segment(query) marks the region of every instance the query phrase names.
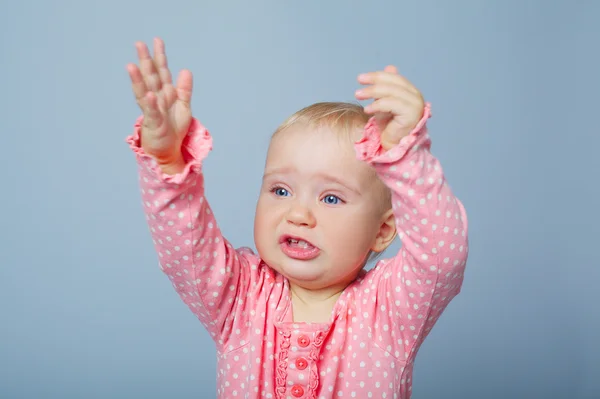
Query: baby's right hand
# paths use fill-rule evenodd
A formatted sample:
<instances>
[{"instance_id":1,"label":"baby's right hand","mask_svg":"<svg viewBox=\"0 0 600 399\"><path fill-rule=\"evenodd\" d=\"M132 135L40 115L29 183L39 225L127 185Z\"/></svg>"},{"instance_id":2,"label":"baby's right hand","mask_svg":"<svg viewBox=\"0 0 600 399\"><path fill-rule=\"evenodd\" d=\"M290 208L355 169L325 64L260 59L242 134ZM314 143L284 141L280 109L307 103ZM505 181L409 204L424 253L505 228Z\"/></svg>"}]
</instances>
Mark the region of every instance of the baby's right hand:
<instances>
[{"instance_id":1,"label":"baby's right hand","mask_svg":"<svg viewBox=\"0 0 600 399\"><path fill-rule=\"evenodd\" d=\"M140 42L136 43L140 66L133 64L128 64L127 69L131 79L133 92L144 117L141 132L141 146L145 153L153 157L165 173L172 174L178 173L183 170L185 164L181 151L182 142L187 133L192 117L190 105L192 90L192 75L190 71L186 70L181 71L178 77L176 89L172 83L171 73L168 68L164 44L160 38L154 38L154 58L152 58L146 45Z\"/></svg>"}]
</instances>

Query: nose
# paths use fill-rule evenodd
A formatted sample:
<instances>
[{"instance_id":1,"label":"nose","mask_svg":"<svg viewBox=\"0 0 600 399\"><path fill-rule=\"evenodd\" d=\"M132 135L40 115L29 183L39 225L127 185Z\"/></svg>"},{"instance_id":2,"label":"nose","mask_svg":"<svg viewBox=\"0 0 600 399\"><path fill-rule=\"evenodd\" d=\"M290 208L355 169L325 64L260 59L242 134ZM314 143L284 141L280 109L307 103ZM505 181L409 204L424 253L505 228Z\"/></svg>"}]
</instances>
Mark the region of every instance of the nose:
<instances>
[{"instance_id":1,"label":"nose","mask_svg":"<svg viewBox=\"0 0 600 399\"><path fill-rule=\"evenodd\" d=\"M306 206L298 203L294 203L290 208L286 216L287 221L292 224L311 228L316 225L316 220L311 210Z\"/></svg>"}]
</instances>

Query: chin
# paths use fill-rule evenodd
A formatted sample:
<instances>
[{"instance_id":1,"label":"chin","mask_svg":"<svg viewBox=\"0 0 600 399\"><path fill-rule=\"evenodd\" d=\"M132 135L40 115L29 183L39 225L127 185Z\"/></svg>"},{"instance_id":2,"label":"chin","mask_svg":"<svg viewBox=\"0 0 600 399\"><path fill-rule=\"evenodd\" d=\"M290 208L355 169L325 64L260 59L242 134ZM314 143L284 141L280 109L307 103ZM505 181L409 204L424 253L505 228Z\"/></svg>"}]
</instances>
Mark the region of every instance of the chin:
<instances>
[{"instance_id":1,"label":"chin","mask_svg":"<svg viewBox=\"0 0 600 399\"><path fill-rule=\"evenodd\" d=\"M272 251L267 251L256 248L261 259L271 268L295 284L300 285L306 288L318 288L319 283L323 278L323 273L322 266L315 259L308 261L298 260L287 257L283 254L277 254Z\"/></svg>"},{"instance_id":2,"label":"chin","mask_svg":"<svg viewBox=\"0 0 600 399\"><path fill-rule=\"evenodd\" d=\"M315 262L298 260L287 258L273 260L273 265L268 264L273 268L286 277L295 281L299 280L308 282L316 280L322 277L322 271Z\"/></svg>"},{"instance_id":3,"label":"chin","mask_svg":"<svg viewBox=\"0 0 600 399\"><path fill-rule=\"evenodd\" d=\"M275 269L283 276L292 284L296 286L301 287L308 290L317 290L325 288L328 284L324 283L321 276L309 275L296 273L292 273Z\"/></svg>"}]
</instances>

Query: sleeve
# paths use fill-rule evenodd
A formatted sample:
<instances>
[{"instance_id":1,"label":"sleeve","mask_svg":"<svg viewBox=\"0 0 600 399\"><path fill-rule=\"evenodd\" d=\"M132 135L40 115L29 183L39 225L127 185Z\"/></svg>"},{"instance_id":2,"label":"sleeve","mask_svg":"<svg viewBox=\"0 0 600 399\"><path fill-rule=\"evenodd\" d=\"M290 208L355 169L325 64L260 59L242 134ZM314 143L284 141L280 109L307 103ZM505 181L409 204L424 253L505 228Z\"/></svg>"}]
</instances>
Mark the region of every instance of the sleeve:
<instances>
[{"instance_id":1,"label":"sleeve","mask_svg":"<svg viewBox=\"0 0 600 399\"><path fill-rule=\"evenodd\" d=\"M126 140L135 155L139 170L139 178L143 207L161 269L170 280L178 295L203 324L217 345L225 345L232 332L242 327L247 312L245 299L251 290L257 288L259 276L257 257L248 249L235 250L221 233L204 193L204 181L202 171L202 162L212 148L212 138L206 128L193 119L181 149L187 164L183 172L176 175L164 174L153 158L144 153L140 145L141 118L136 121L134 132Z\"/></svg>"},{"instance_id":2,"label":"sleeve","mask_svg":"<svg viewBox=\"0 0 600 399\"><path fill-rule=\"evenodd\" d=\"M398 236L402 243L400 251L393 258L380 261L372 271L376 287L378 308L374 311L380 318L375 328L393 328L395 355L406 357L417 350L450 301L460 292L468 251L468 233L466 212L462 204L454 195L446 180L440 163L430 152L431 142L426 125L427 119L431 116L430 105L426 104L422 119L410 134L402 139L397 146L386 151L381 147L379 130L373 117L366 125L362 139L355 144L357 157L373 166L379 176L392 192L392 204Z\"/></svg>"}]
</instances>

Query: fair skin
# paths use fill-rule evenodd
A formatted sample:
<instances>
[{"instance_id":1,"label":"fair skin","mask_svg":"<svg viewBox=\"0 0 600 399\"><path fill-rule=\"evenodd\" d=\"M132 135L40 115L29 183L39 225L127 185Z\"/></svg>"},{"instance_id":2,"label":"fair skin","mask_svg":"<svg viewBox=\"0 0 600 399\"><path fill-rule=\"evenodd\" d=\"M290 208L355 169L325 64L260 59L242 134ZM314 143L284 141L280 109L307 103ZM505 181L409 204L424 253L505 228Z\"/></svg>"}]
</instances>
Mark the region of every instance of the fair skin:
<instances>
[{"instance_id":1,"label":"fair skin","mask_svg":"<svg viewBox=\"0 0 600 399\"><path fill-rule=\"evenodd\" d=\"M390 244L395 234L394 219L390 208L381 206L381 184L368 164L356 160L351 142L343 143L335 133L325 128L310 129L305 126L295 126L274 137L268 153L263 184L257 206L255 225L255 239L259 255L273 268L289 279L295 321L326 322L337 299L343 290L359 273L370 250L380 252ZM127 68L136 100L144 116L141 132L141 146L145 153L153 157L164 172L171 175L182 172L185 166L181 146L192 120L191 101L193 86L192 73L187 70L181 71L174 86L168 66L164 43L156 37L153 57L144 43L135 43L140 65L128 64ZM358 100L374 100L364 110L376 117L381 131L381 144L384 150L394 147L413 130L423 114L424 103L421 93L391 65L382 70L358 75L358 83L365 86L354 93Z\"/></svg>"},{"instance_id":2,"label":"fair skin","mask_svg":"<svg viewBox=\"0 0 600 399\"><path fill-rule=\"evenodd\" d=\"M262 187L257 204L254 231L256 247L261 257L267 264L287 278L291 286L294 321L326 322L338 296L363 268L369 251L382 252L393 240L395 232L393 214L388 204L384 204L386 187L378 178L370 166L357 160L351 140L340 138L340 133L325 127L315 129L299 125L291 127L273 138L267 156ZM288 253L285 246L307 251L309 259L304 254ZM293 237L298 243L287 242L287 236Z\"/></svg>"}]
</instances>

